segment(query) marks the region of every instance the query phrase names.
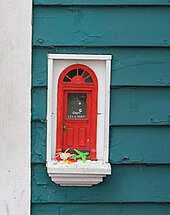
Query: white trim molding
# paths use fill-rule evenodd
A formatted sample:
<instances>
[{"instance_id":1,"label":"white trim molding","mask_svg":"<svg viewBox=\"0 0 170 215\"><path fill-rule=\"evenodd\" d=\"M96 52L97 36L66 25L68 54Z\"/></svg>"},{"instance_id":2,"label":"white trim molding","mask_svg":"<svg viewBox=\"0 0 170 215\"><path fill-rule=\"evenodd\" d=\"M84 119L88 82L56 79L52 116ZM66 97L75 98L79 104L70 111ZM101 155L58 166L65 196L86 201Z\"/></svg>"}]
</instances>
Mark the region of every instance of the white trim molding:
<instances>
[{"instance_id":1,"label":"white trim molding","mask_svg":"<svg viewBox=\"0 0 170 215\"><path fill-rule=\"evenodd\" d=\"M64 60L62 59L67 60L111 60L112 58L112 56L110 55L85 55L79 54L81 55L75 54L48 54L48 59L56 59L60 60L58 59Z\"/></svg>"},{"instance_id":2,"label":"white trim molding","mask_svg":"<svg viewBox=\"0 0 170 215\"><path fill-rule=\"evenodd\" d=\"M109 163L104 163L100 161L91 161L87 160L85 163L81 162L74 163L70 165L62 164L63 163L58 163L54 161L47 163L47 165L48 173L54 183L59 184L62 186L90 186L95 185L101 182L103 182L103 178L107 175L111 174L111 170L110 165Z\"/></svg>"},{"instance_id":3,"label":"white trim molding","mask_svg":"<svg viewBox=\"0 0 170 215\"><path fill-rule=\"evenodd\" d=\"M48 54L48 91L47 114L47 171L49 175L56 184L60 184L62 186L91 186L99 183L103 181L103 177L107 175L111 174L111 167L108 162L109 148L109 118L110 96L110 83L111 63L112 55L92 55L70 54ZM70 165L65 165L67 164L57 162L53 160L56 152L56 139L57 106L57 90L58 80L60 75L64 69L73 64L83 64L91 68L95 73L97 77L98 81L98 89L97 130L97 161L90 161L73 163Z\"/></svg>"}]
</instances>

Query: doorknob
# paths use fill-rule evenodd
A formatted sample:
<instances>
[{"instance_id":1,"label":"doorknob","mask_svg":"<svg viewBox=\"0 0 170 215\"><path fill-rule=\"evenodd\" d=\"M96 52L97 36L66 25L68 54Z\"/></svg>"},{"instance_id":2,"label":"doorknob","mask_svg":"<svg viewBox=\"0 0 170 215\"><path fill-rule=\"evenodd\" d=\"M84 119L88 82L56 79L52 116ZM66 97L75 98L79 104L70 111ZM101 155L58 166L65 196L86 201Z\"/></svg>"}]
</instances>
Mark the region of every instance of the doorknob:
<instances>
[{"instance_id":1,"label":"doorknob","mask_svg":"<svg viewBox=\"0 0 170 215\"><path fill-rule=\"evenodd\" d=\"M66 130L66 122L63 122L63 131L65 134Z\"/></svg>"}]
</instances>

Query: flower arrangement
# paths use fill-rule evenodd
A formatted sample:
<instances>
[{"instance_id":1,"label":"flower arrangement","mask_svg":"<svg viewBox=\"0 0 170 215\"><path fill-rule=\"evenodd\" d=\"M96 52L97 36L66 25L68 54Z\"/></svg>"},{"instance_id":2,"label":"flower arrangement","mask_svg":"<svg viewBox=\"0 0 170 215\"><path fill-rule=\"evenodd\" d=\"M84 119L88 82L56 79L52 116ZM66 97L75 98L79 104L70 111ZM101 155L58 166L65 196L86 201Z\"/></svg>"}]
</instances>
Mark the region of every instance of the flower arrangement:
<instances>
[{"instance_id":1,"label":"flower arrangement","mask_svg":"<svg viewBox=\"0 0 170 215\"><path fill-rule=\"evenodd\" d=\"M64 152L60 152L56 153L56 156L54 158L55 161L60 162L62 161L67 164L71 164L77 162L79 160L83 160L81 161L86 162L87 157L89 154L89 152L83 152L76 149L74 149L75 154L74 152L73 154L69 152L68 153L69 149L65 150Z\"/></svg>"}]
</instances>

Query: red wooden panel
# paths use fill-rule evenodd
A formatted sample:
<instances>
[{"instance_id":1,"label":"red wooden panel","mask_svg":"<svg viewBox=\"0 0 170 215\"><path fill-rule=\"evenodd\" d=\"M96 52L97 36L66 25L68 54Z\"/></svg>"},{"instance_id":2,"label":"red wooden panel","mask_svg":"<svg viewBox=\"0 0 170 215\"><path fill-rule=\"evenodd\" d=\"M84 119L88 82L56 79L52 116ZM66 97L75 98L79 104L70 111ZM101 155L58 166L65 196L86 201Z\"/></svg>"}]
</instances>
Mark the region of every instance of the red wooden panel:
<instances>
[{"instance_id":1,"label":"red wooden panel","mask_svg":"<svg viewBox=\"0 0 170 215\"><path fill-rule=\"evenodd\" d=\"M78 144L78 128L74 128L74 148L78 149L77 148Z\"/></svg>"},{"instance_id":2,"label":"red wooden panel","mask_svg":"<svg viewBox=\"0 0 170 215\"><path fill-rule=\"evenodd\" d=\"M68 148L73 147L74 143L73 140L73 135L74 129L72 128L67 128L66 133L66 148Z\"/></svg>"},{"instance_id":3,"label":"red wooden panel","mask_svg":"<svg viewBox=\"0 0 170 215\"><path fill-rule=\"evenodd\" d=\"M79 147L85 147L86 145L86 128L79 128Z\"/></svg>"}]
</instances>

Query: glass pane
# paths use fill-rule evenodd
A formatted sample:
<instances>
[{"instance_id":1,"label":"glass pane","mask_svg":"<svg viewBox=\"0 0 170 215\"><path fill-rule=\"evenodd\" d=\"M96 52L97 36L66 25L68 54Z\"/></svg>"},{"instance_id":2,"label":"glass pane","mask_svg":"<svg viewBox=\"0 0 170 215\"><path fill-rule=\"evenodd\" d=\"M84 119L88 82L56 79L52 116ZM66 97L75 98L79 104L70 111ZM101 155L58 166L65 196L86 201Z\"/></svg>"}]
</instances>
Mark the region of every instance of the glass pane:
<instances>
[{"instance_id":1,"label":"glass pane","mask_svg":"<svg viewBox=\"0 0 170 215\"><path fill-rule=\"evenodd\" d=\"M72 78L77 75L77 72L75 68L74 70L72 70L69 72L67 74L68 77Z\"/></svg>"},{"instance_id":2,"label":"glass pane","mask_svg":"<svg viewBox=\"0 0 170 215\"><path fill-rule=\"evenodd\" d=\"M78 70L78 75L81 76L84 71L85 70L79 69Z\"/></svg>"},{"instance_id":3,"label":"glass pane","mask_svg":"<svg viewBox=\"0 0 170 215\"><path fill-rule=\"evenodd\" d=\"M92 83L93 81L91 76L86 79L85 80L86 83Z\"/></svg>"},{"instance_id":4,"label":"glass pane","mask_svg":"<svg viewBox=\"0 0 170 215\"><path fill-rule=\"evenodd\" d=\"M64 76L63 82L71 82L71 80L69 78L65 77Z\"/></svg>"},{"instance_id":5,"label":"glass pane","mask_svg":"<svg viewBox=\"0 0 170 215\"><path fill-rule=\"evenodd\" d=\"M86 72L83 74L83 78L87 78L85 77L89 76L89 74L90 73Z\"/></svg>"},{"instance_id":6,"label":"glass pane","mask_svg":"<svg viewBox=\"0 0 170 215\"><path fill-rule=\"evenodd\" d=\"M67 118L74 119L74 118L79 119L84 119L86 118L87 102L87 94L85 93L68 93L67 102Z\"/></svg>"}]
</instances>

